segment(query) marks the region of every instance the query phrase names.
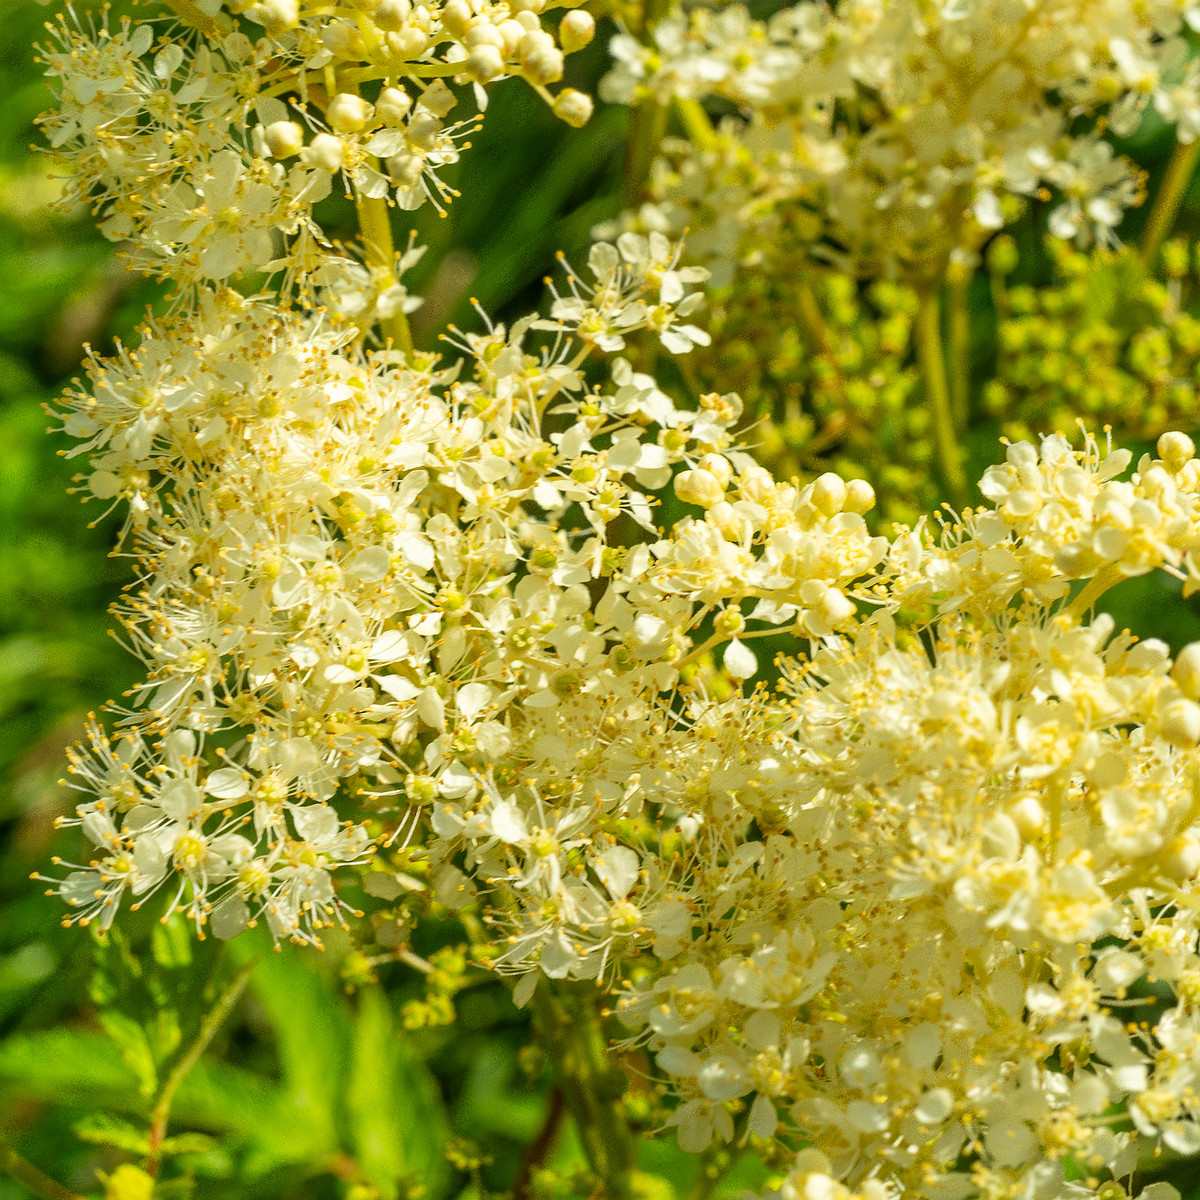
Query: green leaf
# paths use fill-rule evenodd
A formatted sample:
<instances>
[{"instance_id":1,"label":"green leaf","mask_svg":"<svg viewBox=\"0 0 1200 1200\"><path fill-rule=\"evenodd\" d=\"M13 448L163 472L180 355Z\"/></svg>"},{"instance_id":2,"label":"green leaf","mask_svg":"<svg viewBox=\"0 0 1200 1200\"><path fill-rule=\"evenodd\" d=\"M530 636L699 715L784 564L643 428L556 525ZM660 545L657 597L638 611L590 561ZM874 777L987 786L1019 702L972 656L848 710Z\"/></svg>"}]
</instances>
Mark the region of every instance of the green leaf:
<instances>
[{"instance_id":1,"label":"green leaf","mask_svg":"<svg viewBox=\"0 0 1200 1200\"><path fill-rule=\"evenodd\" d=\"M162 1152L167 1155L200 1154L207 1154L218 1148L218 1142L213 1138L204 1134L192 1132L165 1138L161 1144Z\"/></svg>"},{"instance_id":2,"label":"green leaf","mask_svg":"<svg viewBox=\"0 0 1200 1200\"><path fill-rule=\"evenodd\" d=\"M358 1164L387 1200L392 1200L398 1193L398 1185L407 1178L419 1179L430 1197L440 1196L445 1185L446 1163L444 1148L449 1132L440 1095L434 1080L424 1065L397 1036L394 1021L382 989L372 988L361 991L359 1011L354 1030L352 1062L345 1100L353 1151Z\"/></svg>"},{"instance_id":3,"label":"green leaf","mask_svg":"<svg viewBox=\"0 0 1200 1200\"><path fill-rule=\"evenodd\" d=\"M110 1039L105 1036L62 1029L54 1029L45 1032L11 1037L0 1043L0 1080L18 1085L22 1091L40 1099L76 1104L106 1102L124 1108L144 1106L137 1092L137 1080Z\"/></svg>"},{"instance_id":4,"label":"green leaf","mask_svg":"<svg viewBox=\"0 0 1200 1200\"><path fill-rule=\"evenodd\" d=\"M99 1021L105 1031L116 1044L124 1061L136 1077L141 1093L147 1097L152 1096L157 1086L158 1074L153 1054L145 1032L140 1024L123 1013L109 1010L99 1013Z\"/></svg>"},{"instance_id":5,"label":"green leaf","mask_svg":"<svg viewBox=\"0 0 1200 1200\"><path fill-rule=\"evenodd\" d=\"M179 913L175 913L167 921L158 923L153 928L151 938L152 952L159 966L176 969L189 966L193 960L193 934L185 917Z\"/></svg>"},{"instance_id":6,"label":"green leaf","mask_svg":"<svg viewBox=\"0 0 1200 1200\"><path fill-rule=\"evenodd\" d=\"M108 1146L136 1154L144 1155L150 1152L150 1143L147 1129L120 1118L106 1113L94 1113L86 1116L74 1124L73 1130L80 1139L93 1144Z\"/></svg>"},{"instance_id":7,"label":"green leaf","mask_svg":"<svg viewBox=\"0 0 1200 1200\"><path fill-rule=\"evenodd\" d=\"M257 966L249 988L264 1008L274 1031L287 1094L296 1114L308 1130L309 1141L318 1153L334 1151L342 1145L336 1103L345 1085L346 1067L350 1057L351 1030L348 1014L338 992L310 965L306 956L294 950L286 954L271 955Z\"/></svg>"}]
</instances>

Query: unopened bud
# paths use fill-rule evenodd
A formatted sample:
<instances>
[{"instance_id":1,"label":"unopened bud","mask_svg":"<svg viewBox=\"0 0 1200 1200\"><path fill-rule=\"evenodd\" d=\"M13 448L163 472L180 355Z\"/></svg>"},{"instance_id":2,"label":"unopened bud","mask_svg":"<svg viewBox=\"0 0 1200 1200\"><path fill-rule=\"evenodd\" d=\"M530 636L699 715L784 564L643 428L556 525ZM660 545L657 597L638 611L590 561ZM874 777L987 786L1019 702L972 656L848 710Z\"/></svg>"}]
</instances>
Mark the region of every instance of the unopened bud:
<instances>
[{"instance_id":1,"label":"unopened bud","mask_svg":"<svg viewBox=\"0 0 1200 1200\"><path fill-rule=\"evenodd\" d=\"M469 53L465 64L467 73L479 83L488 83L504 73L504 60L500 49L493 45L485 43L477 46Z\"/></svg>"},{"instance_id":2,"label":"unopened bud","mask_svg":"<svg viewBox=\"0 0 1200 1200\"><path fill-rule=\"evenodd\" d=\"M859 514L867 513L875 506L876 496L873 487L865 480L857 479L849 481L846 485L846 494L842 507L844 511Z\"/></svg>"},{"instance_id":3,"label":"unopened bud","mask_svg":"<svg viewBox=\"0 0 1200 1200\"><path fill-rule=\"evenodd\" d=\"M847 489L843 480L836 474L828 472L818 477L812 485L811 500L821 513L827 517L832 517L841 511L847 498Z\"/></svg>"},{"instance_id":4,"label":"unopened bud","mask_svg":"<svg viewBox=\"0 0 1200 1200\"><path fill-rule=\"evenodd\" d=\"M338 133L352 133L363 129L371 119L374 109L365 99L352 93L338 93L329 103L325 115L330 127Z\"/></svg>"},{"instance_id":5,"label":"unopened bud","mask_svg":"<svg viewBox=\"0 0 1200 1200\"><path fill-rule=\"evenodd\" d=\"M534 83L545 85L559 81L562 77L564 65L563 55L561 51L553 47L538 48L522 59L522 67L527 78Z\"/></svg>"},{"instance_id":6,"label":"unopened bud","mask_svg":"<svg viewBox=\"0 0 1200 1200\"><path fill-rule=\"evenodd\" d=\"M339 138L330 134L322 133L315 136L306 151L306 160L308 164L331 172L337 171L342 167L344 159L344 145Z\"/></svg>"},{"instance_id":7,"label":"unopened bud","mask_svg":"<svg viewBox=\"0 0 1200 1200\"><path fill-rule=\"evenodd\" d=\"M572 128L582 128L590 119L593 112L593 102L590 96L575 89L567 88L560 92L555 98L553 106L554 115Z\"/></svg>"},{"instance_id":8,"label":"unopened bud","mask_svg":"<svg viewBox=\"0 0 1200 1200\"><path fill-rule=\"evenodd\" d=\"M412 106L412 98L401 88L389 87L382 90L377 100L376 111L380 119L386 124L394 126L400 124Z\"/></svg>"},{"instance_id":9,"label":"unopened bud","mask_svg":"<svg viewBox=\"0 0 1200 1200\"><path fill-rule=\"evenodd\" d=\"M1157 441L1157 451L1160 458L1173 471L1177 471L1195 456L1195 444L1189 436L1183 433L1173 431L1162 434Z\"/></svg>"},{"instance_id":10,"label":"unopened bud","mask_svg":"<svg viewBox=\"0 0 1200 1200\"><path fill-rule=\"evenodd\" d=\"M1170 744L1181 749L1193 749L1200 741L1200 705L1190 700L1177 700L1167 705L1160 718L1159 729L1161 737Z\"/></svg>"},{"instance_id":11,"label":"unopened bud","mask_svg":"<svg viewBox=\"0 0 1200 1200\"><path fill-rule=\"evenodd\" d=\"M441 23L444 30L452 37L460 40L465 36L473 16L471 9L463 0L448 0L441 10Z\"/></svg>"},{"instance_id":12,"label":"unopened bud","mask_svg":"<svg viewBox=\"0 0 1200 1200\"><path fill-rule=\"evenodd\" d=\"M1185 646L1176 657L1170 673L1173 680L1186 697L1191 700L1200 700L1200 642L1194 642Z\"/></svg>"},{"instance_id":13,"label":"unopened bud","mask_svg":"<svg viewBox=\"0 0 1200 1200\"><path fill-rule=\"evenodd\" d=\"M718 479L706 470L697 469L682 472L674 478L674 486L675 494L681 501L707 508L716 503L723 498L725 490Z\"/></svg>"},{"instance_id":14,"label":"unopened bud","mask_svg":"<svg viewBox=\"0 0 1200 1200\"><path fill-rule=\"evenodd\" d=\"M299 153L304 148L304 133L301 127L295 122L284 120L271 123L264 130L264 142L270 154L274 157L280 159L291 157Z\"/></svg>"},{"instance_id":15,"label":"unopened bud","mask_svg":"<svg viewBox=\"0 0 1200 1200\"><path fill-rule=\"evenodd\" d=\"M698 463L699 467L715 477L724 489L728 488L733 476L733 469L727 458L717 453L709 453L702 456Z\"/></svg>"},{"instance_id":16,"label":"unopened bud","mask_svg":"<svg viewBox=\"0 0 1200 1200\"><path fill-rule=\"evenodd\" d=\"M576 9L566 13L559 26L559 40L565 54L573 53L588 45L593 39L595 32L595 22L590 13L582 9Z\"/></svg>"},{"instance_id":17,"label":"unopened bud","mask_svg":"<svg viewBox=\"0 0 1200 1200\"><path fill-rule=\"evenodd\" d=\"M410 0L380 0L372 15L374 22L379 29L393 32L400 29L412 11Z\"/></svg>"}]
</instances>

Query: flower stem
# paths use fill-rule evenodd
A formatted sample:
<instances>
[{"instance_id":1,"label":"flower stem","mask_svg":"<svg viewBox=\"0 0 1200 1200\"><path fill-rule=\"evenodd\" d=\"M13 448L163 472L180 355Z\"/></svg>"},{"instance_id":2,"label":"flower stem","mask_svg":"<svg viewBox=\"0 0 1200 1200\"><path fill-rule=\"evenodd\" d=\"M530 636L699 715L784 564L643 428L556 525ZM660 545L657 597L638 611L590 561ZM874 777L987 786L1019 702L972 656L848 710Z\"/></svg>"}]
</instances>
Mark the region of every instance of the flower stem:
<instances>
[{"instance_id":1,"label":"flower stem","mask_svg":"<svg viewBox=\"0 0 1200 1200\"><path fill-rule=\"evenodd\" d=\"M81 1196L60 1184L23 1158L5 1142L0 1139L0 1166L14 1179L23 1185L43 1200L84 1200Z\"/></svg>"},{"instance_id":2,"label":"flower stem","mask_svg":"<svg viewBox=\"0 0 1200 1200\"><path fill-rule=\"evenodd\" d=\"M627 145L624 169L624 201L626 206L635 209L641 204L654 160L666 132L668 108L650 96L634 109ZM651 45L654 28L671 12L672 0L643 0L641 28L638 33L643 44Z\"/></svg>"},{"instance_id":3,"label":"flower stem","mask_svg":"<svg viewBox=\"0 0 1200 1200\"><path fill-rule=\"evenodd\" d=\"M1177 143L1170 159L1166 174L1155 198L1139 247L1138 253L1143 265L1150 267L1160 246L1173 226L1200 154L1200 137L1188 143Z\"/></svg>"},{"instance_id":4,"label":"flower stem","mask_svg":"<svg viewBox=\"0 0 1200 1200\"><path fill-rule=\"evenodd\" d=\"M556 1085L551 1091L545 1118L533 1142L527 1147L519 1165L512 1189L512 1200L529 1200L533 1175L553 1150L566 1110L566 1100L562 1088Z\"/></svg>"},{"instance_id":5,"label":"flower stem","mask_svg":"<svg viewBox=\"0 0 1200 1200\"><path fill-rule=\"evenodd\" d=\"M1067 610L1072 616L1081 617L1089 610L1093 609L1100 596L1124 577L1117 567L1111 564L1107 564L1099 570L1093 578L1087 583L1070 603Z\"/></svg>"},{"instance_id":6,"label":"flower stem","mask_svg":"<svg viewBox=\"0 0 1200 1200\"><path fill-rule=\"evenodd\" d=\"M969 294L972 275L969 271L952 266L948 278L948 332L951 399L956 433L960 436L965 432L969 419L970 377L970 321Z\"/></svg>"},{"instance_id":7,"label":"flower stem","mask_svg":"<svg viewBox=\"0 0 1200 1200\"><path fill-rule=\"evenodd\" d=\"M632 1200L633 1143L620 1100L625 1084L619 1065L610 1052L602 1030L594 996L552 991L548 981L540 981L532 997L539 1034L557 1071L565 1103L574 1120L591 1170L600 1179L604 1200Z\"/></svg>"},{"instance_id":8,"label":"flower stem","mask_svg":"<svg viewBox=\"0 0 1200 1200\"><path fill-rule=\"evenodd\" d=\"M362 239L368 264L381 267L390 273L395 267L395 250L387 201L382 197L361 197L356 202ZM380 321L380 327L384 337L390 339L407 357L413 353L413 346L411 332L407 318L401 309L392 316Z\"/></svg>"},{"instance_id":9,"label":"flower stem","mask_svg":"<svg viewBox=\"0 0 1200 1200\"><path fill-rule=\"evenodd\" d=\"M144 1169L150 1176L156 1176L161 1163L161 1146L166 1134L171 1106L175 1095L184 1078L197 1063L241 995L258 961L257 958L243 967L219 996L213 1007L202 1020L196 1039L176 1064L163 1084L150 1114L149 1149Z\"/></svg>"},{"instance_id":10,"label":"flower stem","mask_svg":"<svg viewBox=\"0 0 1200 1200\"><path fill-rule=\"evenodd\" d=\"M220 38L230 31L229 24L204 12L191 0L164 0L165 4L182 20L210 38Z\"/></svg>"},{"instance_id":11,"label":"flower stem","mask_svg":"<svg viewBox=\"0 0 1200 1200\"><path fill-rule=\"evenodd\" d=\"M917 355L924 379L926 401L929 407L935 449L944 487L952 503L961 508L966 502L967 488L948 387L941 331L941 317L938 287L924 286L918 290L918 308L915 327Z\"/></svg>"}]
</instances>

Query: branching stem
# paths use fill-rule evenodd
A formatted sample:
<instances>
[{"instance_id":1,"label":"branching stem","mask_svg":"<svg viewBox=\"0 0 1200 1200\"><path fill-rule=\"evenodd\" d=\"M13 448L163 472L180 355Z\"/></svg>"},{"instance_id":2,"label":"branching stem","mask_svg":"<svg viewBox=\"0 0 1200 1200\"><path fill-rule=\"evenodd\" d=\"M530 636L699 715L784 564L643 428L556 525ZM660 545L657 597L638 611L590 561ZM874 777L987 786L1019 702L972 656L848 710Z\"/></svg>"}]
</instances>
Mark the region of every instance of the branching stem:
<instances>
[{"instance_id":1,"label":"branching stem","mask_svg":"<svg viewBox=\"0 0 1200 1200\"><path fill-rule=\"evenodd\" d=\"M240 997L258 960L255 959L242 968L220 995L213 1007L202 1020L196 1039L176 1064L162 1085L151 1113L149 1135L150 1149L144 1169L152 1176L156 1176L161 1164L161 1146L166 1135L171 1106L177 1091L186 1076L197 1063Z\"/></svg>"}]
</instances>

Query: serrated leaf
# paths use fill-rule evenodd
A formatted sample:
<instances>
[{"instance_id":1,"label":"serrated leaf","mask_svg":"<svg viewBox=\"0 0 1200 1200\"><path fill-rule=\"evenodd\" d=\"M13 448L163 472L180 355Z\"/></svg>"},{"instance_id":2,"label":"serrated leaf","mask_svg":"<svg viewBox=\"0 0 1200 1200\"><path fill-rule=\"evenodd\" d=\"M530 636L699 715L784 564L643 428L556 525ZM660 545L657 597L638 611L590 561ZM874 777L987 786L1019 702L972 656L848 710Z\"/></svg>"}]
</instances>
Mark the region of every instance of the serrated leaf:
<instances>
[{"instance_id":1,"label":"serrated leaf","mask_svg":"<svg viewBox=\"0 0 1200 1200\"><path fill-rule=\"evenodd\" d=\"M147 1097L152 1096L157 1086L158 1072L146 1033L136 1021L122 1013L109 1010L99 1013L100 1024L116 1045L122 1058L137 1080L140 1091Z\"/></svg>"},{"instance_id":2,"label":"serrated leaf","mask_svg":"<svg viewBox=\"0 0 1200 1200\"><path fill-rule=\"evenodd\" d=\"M361 991L358 1016L355 1024L351 1068L345 1100L354 1158L386 1200L392 1200L398 1193L398 1186L404 1179L419 1179L430 1197L441 1196L446 1174L445 1147L448 1131L442 1100L431 1074L398 1037L384 993L378 987Z\"/></svg>"},{"instance_id":3,"label":"serrated leaf","mask_svg":"<svg viewBox=\"0 0 1200 1200\"><path fill-rule=\"evenodd\" d=\"M145 1129L121 1118L106 1113L94 1113L86 1116L74 1124L73 1130L80 1139L93 1144L109 1146L132 1153L144 1155L150 1152L149 1134Z\"/></svg>"}]
</instances>

